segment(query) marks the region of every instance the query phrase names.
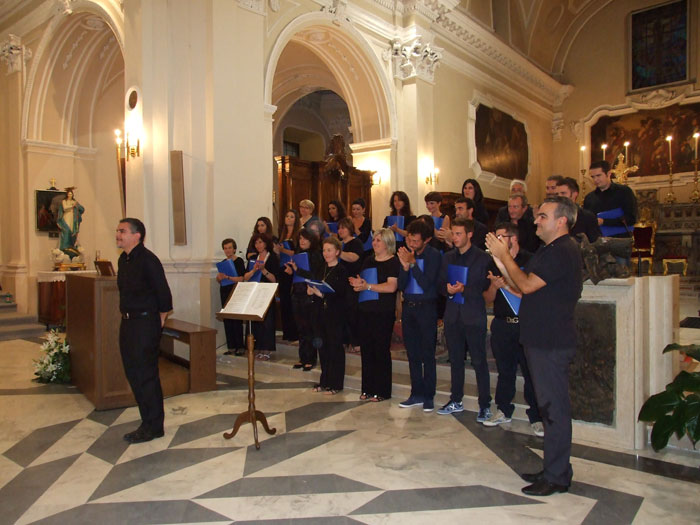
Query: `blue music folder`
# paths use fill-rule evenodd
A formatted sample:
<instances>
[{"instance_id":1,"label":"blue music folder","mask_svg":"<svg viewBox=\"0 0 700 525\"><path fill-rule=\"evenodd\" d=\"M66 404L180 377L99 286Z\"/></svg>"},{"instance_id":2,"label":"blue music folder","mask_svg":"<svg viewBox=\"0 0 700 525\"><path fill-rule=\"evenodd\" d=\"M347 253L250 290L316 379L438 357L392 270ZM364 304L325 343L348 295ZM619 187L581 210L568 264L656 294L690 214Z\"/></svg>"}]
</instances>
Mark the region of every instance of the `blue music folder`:
<instances>
[{"instance_id":1,"label":"blue music folder","mask_svg":"<svg viewBox=\"0 0 700 525\"><path fill-rule=\"evenodd\" d=\"M444 219L443 217L434 217L433 215L434 226L435 224L435 229L439 230L442 226L443 225Z\"/></svg>"},{"instance_id":2,"label":"blue music folder","mask_svg":"<svg viewBox=\"0 0 700 525\"><path fill-rule=\"evenodd\" d=\"M229 276L237 277L238 275L233 262L231 259L225 259L220 262L216 263L217 268L218 272L222 273ZM235 284L234 281L227 279L223 279L220 283L221 286L226 286Z\"/></svg>"},{"instance_id":3,"label":"blue music folder","mask_svg":"<svg viewBox=\"0 0 700 525\"><path fill-rule=\"evenodd\" d=\"M409 280L405 290L404 291L405 294L409 294L420 295L424 293L423 289L420 286L415 279L413 275L412 270L409 270ZM424 271L424 259L417 259L416 264L421 271Z\"/></svg>"},{"instance_id":4,"label":"blue music folder","mask_svg":"<svg viewBox=\"0 0 700 525\"><path fill-rule=\"evenodd\" d=\"M363 244L363 250L365 251L369 251L373 249L372 246L373 234L371 231L367 239Z\"/></svg>"},{"instance_id":5,"label":"blue music folder","mask_svg":"<svg viewBox=\"0 0 700 525\"><path fill-rule=\"evenodd\" d=\"M601 232L602 236L607 237L627 233L627 229L623 226L612 226L600 225ZM623 217L625 212L620 208L616 208L597 213L597 217L603 219L618 219Z\"/></svg>"},{"instance_id":6,"label":"blue music folder","mask_svg":"<svg viewBox=\"0 0 700 525\"><path fill-rule=\"evenodd\" d=\"M283 267L284 265L292 260L292 257L286 253L280 252L279 256L280 262L280 266ZM283 241L282 244L285 249L291 250L292 248L291 243L288 241Z\"/></svg>"},{"instance_id":7,"label":"blue music folder","mask_svg":"<svg viewBox=\"0 0 700 525\"><path fill-rule=\"evenodd\" d=\"M249 282L261 282L262 277L262 273L260 269L253 274L249 280ZM248 262L248 266L246 270L251 271L255 265L256 260L254 259L249 261Z\"/></svg>"},{"instance_id":8,"label":"blue music folder","mask_svg":"<svg viewBox=\"0 0 700 525\"><path fill-rule=\"evenodd\" d=\"M369 284L378 284L377 278L377 268L371 267L373 268L367 268L362 271L359 275ZM379 292L364 290L359 293L358 302L362 302L375 300L379 300Z\"/></svg>"},{"instance_id":9,"label":"blue music folder","mask_svg":"<svg viewBox=\"0 0 700 525\"><path fill-rule=\"evenodd\" d=\"M303 252L298 254L295 254L292 258L295 263L297 267L310 272L309 258L307 252ZM304 278L296 274L296 271L293 277L293 283L305 282Z\"/></svg>"},{"instance_id":10,"label":"blue music folder","mask_svg":"<svg viewBox=\"0 0 700 525\"><path fill-rule=\"evenodd\" d=\"M335 291L329 284L324 281L319 281L308 279L303 280L310 286L317 288L320 292L325 294L328 293L335 293Z\"/></svg>"},{"instance_id":11,"label":"blue music folder","mask_svg":"<svg viewBox=\"0 0 700 525\"><path fill-rule=\"evenodd\" d=\"M508 291L503 288L499 288L514 314L517 316L519 315L519 310L521 302L521 298Z\"/></svg>"},{"instance_id":12,"label":"blue music folder","mask_svg":"<svg viewBox=\"0 0 700 525\"><path fill-rule=\"evenodd\" d=\"M460 282L466 286L467 282L469 268L464 266L456 265L448 265L448 281L451 285L455 285L458 282ZM462 293L459 293L452 296L449 300L458 304L464 304L464 298Z\"/></svg>"},{"instance_id":13,"label":"blue music folder","mask_svg":"<svg viewBox=\"0 0 700 525\"><path fill-rule=\"evenodd\" d=\"M336 234L338 233L338 222L327 222L328 229L329 229L331 233Z\"/></svg>"},{"instance_id":14,"label":"blue music folder","mask_svg":"<svg viewBox=\"0 0 700 525\"><path fill-rule=\"evenodd\" d=\"M405 220L404 216L397 216L391 215L386 217L387 228L393 225L397 225L398 228L403 230L404 228ZM395 232L395 238L398 243L404 240L404 236L397 232Z\"/></svg>"}]
</instances>

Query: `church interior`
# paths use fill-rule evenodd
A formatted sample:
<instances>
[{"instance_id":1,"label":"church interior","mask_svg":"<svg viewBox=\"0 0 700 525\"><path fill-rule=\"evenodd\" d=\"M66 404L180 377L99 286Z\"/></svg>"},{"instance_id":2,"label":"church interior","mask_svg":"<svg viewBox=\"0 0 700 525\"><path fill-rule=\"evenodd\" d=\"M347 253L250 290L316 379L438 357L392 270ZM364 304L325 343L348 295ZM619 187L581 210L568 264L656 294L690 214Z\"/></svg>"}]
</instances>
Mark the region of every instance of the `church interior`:
<instances>
[{"instance_id":1,"label":"church interior","mask_svg":"<svg viewBox=\"0 0 700 525\"><path fill-rule=\"evenodd\" d=\"M693 363L662 351L668 343L700 344L699 330L681 321L700 317L700 201L698 151L700 124L700 0L0 0L0 178L6 197L0 211L0 364L6 372L0 384L0 503L2 523L424 523L433 519L452 524L471 518L507 523L644 523L697 518L700 457L688 438L675 438L660 453L651 449L650 427L636 419L643 402ZM609 160L618 182L631 188L638 201L637 225L652 232L645 257L631 263L631 276L583 285L587 319L600 319L585 341L604 374L604 393L580 380L572 457L575 479L568 493L549 498L522 496L519 472L533 468L543 455L543 441L530 433L519 379L513 423L491 430L475 422L476 380L467 365L465 412L449 418L398 407L396 402L410 390L405 356L395 355L392 399L378 405L359 403L359 356L348 355L345 390L332 397L310 392L317 375L291 369L296 346L281 344L270 362L256 362L256 401L277 433L260 432L260 450L247 424L231 440L222 437L248 402L245 358L226 355L215 263L223 258L221 239L235 238L241 256L258 217L269 217L276 232L287 210L309 197L322 215L333 198L346 205L362 196L374 230L381 228L393 191L405 191L418 215L428 192L440 192L447 203L459 196L465 179L478 180L489 213L507 204L513 179L525 180L528 202L541 204L550 175L575 178L581 188L578 205L595 187L587 170L593 161ZM146 246L161 260L173 297L173 319L217 331L211 363L213 387L166 397L165 439L131 446L120 438L139 418L134 406L101 406L74 385L37 383L33 372L47 328L66 325L77 341L96 337L88 311L70 304L68 284L84 274L110 275L119 259L114 230L122 217L138 217L146 224ZM438 365L438 403L449 396L449 366ZM67 240L56 223L73 223L75 236ZM99 345L117 345L109 326ZM103 288L105 302L117 288ZM188 352L178 340L174 352Z\"/></svg>"}]
</instances>

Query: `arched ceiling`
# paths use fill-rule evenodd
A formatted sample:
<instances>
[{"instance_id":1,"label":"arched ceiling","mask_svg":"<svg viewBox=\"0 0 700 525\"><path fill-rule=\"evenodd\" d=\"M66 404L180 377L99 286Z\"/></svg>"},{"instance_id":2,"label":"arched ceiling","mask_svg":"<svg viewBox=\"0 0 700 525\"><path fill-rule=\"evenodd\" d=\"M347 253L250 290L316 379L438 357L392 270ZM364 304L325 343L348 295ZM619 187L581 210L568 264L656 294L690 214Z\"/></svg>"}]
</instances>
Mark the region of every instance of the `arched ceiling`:
<instances>
[{"instance_id":1,"label":"arched ceiling","mask_svg":"<svg viewBox=\"0 0 700 525\"><path fill-rule=\"evenodd\" d=\"M593 15L612 2L612 0L461 0L459 8L469 16L494 30L497 35L512 47L523 54L545 71L557 77L563 73L567 55L573 41Z\"/></svg>"}]
</instances>

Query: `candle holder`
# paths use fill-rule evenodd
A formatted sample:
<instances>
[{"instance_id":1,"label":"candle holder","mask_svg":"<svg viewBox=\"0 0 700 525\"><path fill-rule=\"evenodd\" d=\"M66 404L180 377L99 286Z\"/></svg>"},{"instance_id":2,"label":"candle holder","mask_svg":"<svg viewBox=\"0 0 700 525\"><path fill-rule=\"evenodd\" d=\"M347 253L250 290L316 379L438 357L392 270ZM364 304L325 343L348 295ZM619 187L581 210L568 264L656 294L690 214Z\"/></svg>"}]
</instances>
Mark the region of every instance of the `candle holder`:
<instances>
[{"instance_id":1,"label":"candle holder","mask_svg":"<svg viewBox=\"0 0 700 525\"><path fill-rule=\"evenodd\" d=\"M673 161L670 160L668 163L669 165L669 191L666 196L665 202L669 204L675 203L677 199L673 191L673 170L672 172L673 165Z\"/></svg>"},{"instance_id":2,"label":"candle holder","mask_svg":"<svg viewBox=\"0 0 700 525\"><path fill-rule=\"evenodd\" d=\"M636 165L628 167L626 163L625 157L621 152L617 158L617 163L614 169L610 172L614 173L617 179L620 184L627 184L629 174L637 172L639 168Z\"/></svg>"},{"instance_id":3,"label":"candle holder","mask_svg":"<svg viewBox=\"0 0 700 525\"><path fill-rule=\"evenodd\" d=\"M691 194L691 201L697 204L700 202L700 191L698 188L698 167L699 159L695 158L693 161L694 167L694 180L693 178L694 186L694 190Z\"/></svg>"},{"instance_id":4,"label":"candle holder","mask_svg":"<svg viewBox=\"0 0 700 525\"><path fill-rule=\"evenodd\" d=\"M586 180L585 176L587 171L586 169L582 169L580 170L581 176L581 182L582 182L581 186L581 190L580 195L585 197L586 193Z\"/></svg>"}]
</instances>

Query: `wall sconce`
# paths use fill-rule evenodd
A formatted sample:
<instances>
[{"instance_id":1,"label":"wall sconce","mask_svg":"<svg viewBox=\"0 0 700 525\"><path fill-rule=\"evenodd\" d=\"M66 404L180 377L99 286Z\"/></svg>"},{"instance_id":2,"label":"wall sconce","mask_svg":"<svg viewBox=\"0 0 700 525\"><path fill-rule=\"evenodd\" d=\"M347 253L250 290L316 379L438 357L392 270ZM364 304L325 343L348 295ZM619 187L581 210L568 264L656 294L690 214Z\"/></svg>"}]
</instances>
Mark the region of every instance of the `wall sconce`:
<instances>
[{"instance_id":1,"label":"wall sconce","mask_svg":"<svg viewBox=\"0 0 700 525\"><path fill-rule=\"evenodd\" d=\"M381 184L381 175L380 173L376 171L372 171L370 178L372 187L373 186Z\"/></svg>"},{"instance_id":2,"label":"wall sconce","mask_svg":"<svg viewBox=\"0 0 700 525\"><path fill-rule=\"evenodd\" d=\"M135 145L132 138L130 143L130 137L128 131L125 135L126 139L124 143L124 156L127 162L129 159L129 157L135 158L136 157L140 157L140 140L137 136ZM121 155L122 149L122 145L123 141L121 136L122 134L120 129L115 129L115 139L117 151L117 158L119 159Z\"/></svg>"},{"instance_id":3,"label":"wall sconce","mask_svg":"<svg viewBox=\"0 0 700 525\"><path fill-rule=\"evenodd\" d=\"M434 185L438 183L439 175L440 172L439 168L435 168L428 174L430 175L426 176L425 183Z\"/></svg>"}]
</instances>

